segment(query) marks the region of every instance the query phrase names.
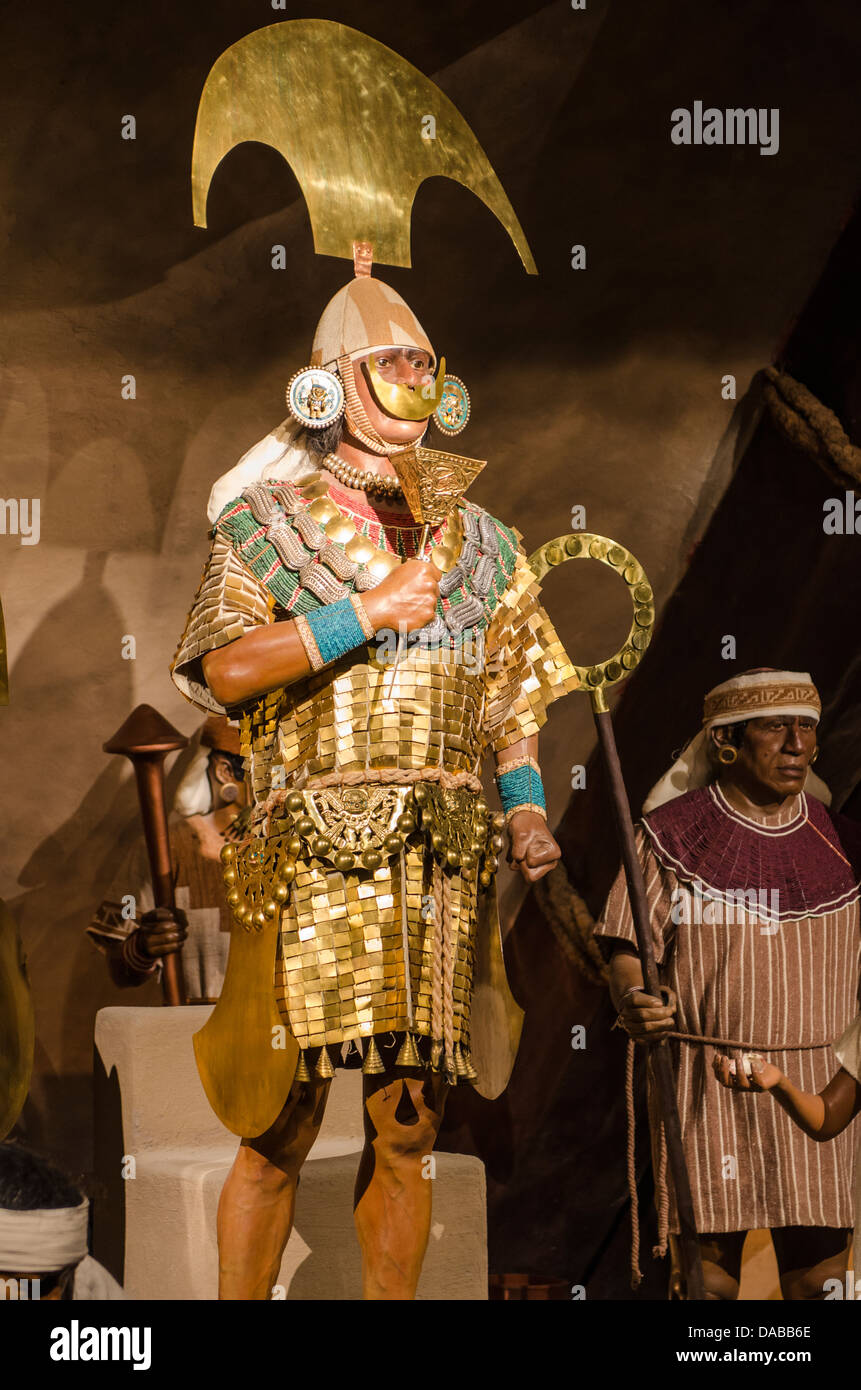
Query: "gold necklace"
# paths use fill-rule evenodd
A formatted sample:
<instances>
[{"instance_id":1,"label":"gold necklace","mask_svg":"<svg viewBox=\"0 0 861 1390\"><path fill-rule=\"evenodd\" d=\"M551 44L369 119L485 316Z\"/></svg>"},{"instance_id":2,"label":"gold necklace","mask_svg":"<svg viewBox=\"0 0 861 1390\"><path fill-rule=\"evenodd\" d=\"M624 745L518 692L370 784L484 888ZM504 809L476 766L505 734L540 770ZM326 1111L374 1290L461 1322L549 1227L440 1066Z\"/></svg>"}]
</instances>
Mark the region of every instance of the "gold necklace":
<instances>
[{"instance_id":1,"label":"gold necklace","mask_svg":"<svg viewBox=\"0 0 861 1390\"><path fill-rule=\"evenodd\" d=\"M379 581L403 562L399 556L377 545L369 537L362 535L352 517L345 515L331 497L325 479L318 472L293 484L294 489L308 502L307 512L326 534L327 539L341 546L349 559L368 571ZM458 560L463 542L463 527L459 509L456 503L447 519L446 529L442 540L434 544L428 557L442 573L447 573Z\"/></svg>"},{"instance_id":2,"label":"gold necklace","mask_svg":"<svg viewBox=\"0 0 861 1390\"><path fill-rule=\"evenodd\" d=\"M403 497L403 490L401 484L396 478L371 471L362 471L333 453L329 453L324 460L324 464L328 471L344 485L370 494L377 493L387 497Z\"/></svg>"}]
</instances>

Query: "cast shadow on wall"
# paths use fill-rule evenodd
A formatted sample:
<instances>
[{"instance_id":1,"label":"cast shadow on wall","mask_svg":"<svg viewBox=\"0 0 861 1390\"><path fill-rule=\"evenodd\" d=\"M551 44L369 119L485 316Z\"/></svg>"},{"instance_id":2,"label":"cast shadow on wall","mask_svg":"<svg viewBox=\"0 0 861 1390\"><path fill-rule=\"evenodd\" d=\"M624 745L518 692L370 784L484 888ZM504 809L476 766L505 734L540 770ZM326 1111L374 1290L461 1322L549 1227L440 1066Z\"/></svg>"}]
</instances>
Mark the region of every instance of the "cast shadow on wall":
<instances>
[{"instance_id":1,"label":"cast shadow on wall","mask_svg":"<svg viewBox=\"0 0 861 1390\"><path fill-rule=\"evenodd\" d=\"M36 1010L37 1050L32 1087L19 1124L20 1132L39 1147L55 1148L62 1135L62 1161L77 1169L90 1167L93 1026L98 1008L118 1003L117 991L84 930L141 833L134 780L125 759L107 757L101 747L135 704L134 666L120 656L125 620L103 582L107 554L90 552L79 584L51 609L22 649L12 671L14 720L6 725L6 738L14 737L19 747L32 750L32 767L52 770L56 782L44 781L42 804L47 830L18 875L22 892L8 901L21 932ZM135 991L135 1004L158 1003L161 997L155 983ZM181 777L190 754L177 758L168 779L168 796ZM93 729L93 708L100 710L97 734Z\"/></svg>"}]
</instances>

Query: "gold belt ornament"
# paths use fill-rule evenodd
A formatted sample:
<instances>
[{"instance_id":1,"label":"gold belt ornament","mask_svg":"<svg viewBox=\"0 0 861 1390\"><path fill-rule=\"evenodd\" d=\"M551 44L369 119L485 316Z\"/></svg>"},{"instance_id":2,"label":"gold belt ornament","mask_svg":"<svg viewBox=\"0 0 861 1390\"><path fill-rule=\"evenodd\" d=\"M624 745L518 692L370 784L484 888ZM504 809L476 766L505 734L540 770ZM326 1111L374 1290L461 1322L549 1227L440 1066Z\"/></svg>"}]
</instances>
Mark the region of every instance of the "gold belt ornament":
<instances>
[{"instance_id":1,"label":"gold belt ornament","mask_svg":"<svg viewBox=\"0 0 861 1390\"><path fill-rule=\"evenodd\" d=\"M491 814L485 798L467 787L444 787L436 783L418 781L412 784L375 783L367 786L339 786L289 791L270 817L269 835L224 847L221 854L227 899L235 920L247 930L260 929L276 918L289 895L289 887L295 878L297 862L317 859L341 872L373 872L384 862L423 842L441 864L460 871L466 879L476 874L482 888L489 888L498 867L498 855L503 846L501 813Z\"/></svg>"}]
</instances>

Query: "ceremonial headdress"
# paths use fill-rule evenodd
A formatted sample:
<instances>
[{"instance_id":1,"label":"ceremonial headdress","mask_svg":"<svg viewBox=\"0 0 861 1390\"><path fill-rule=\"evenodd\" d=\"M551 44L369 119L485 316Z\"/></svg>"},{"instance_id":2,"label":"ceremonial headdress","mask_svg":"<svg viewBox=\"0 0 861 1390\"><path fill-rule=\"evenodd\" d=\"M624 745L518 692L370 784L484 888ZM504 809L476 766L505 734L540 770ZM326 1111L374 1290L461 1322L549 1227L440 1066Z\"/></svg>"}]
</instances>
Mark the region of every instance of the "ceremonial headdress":
<instances>
[{"instance_id":1,"label":"ceremonial headdress","mask_svg":"<svg viewBox=\"0 0 861 1390\"><path fill-rule=\"evenodd\" d=\"M419 349L427 352L435 362L434 350L424 329L411 309L396 291L370 273L370 264L367 259L356 257L356 276L331 299L321 315L314 337L311 355L311 365L334 370L343 358L351 360L371 352L394 347Z\"/></svg>"},{"instance_id":2,"label":"ceremonial headdress","mask_svg":"<svg viewBox=\"0 0 861 1390\"><path fill-rule=\"evenodd\" d=\"M704 701L702 730L684 748L670 768L652 788L643 805L643 812L647 813L684 793L706 785L714 779L714 770L708 756L708 736L711 729L767 716L794 716L819 720L821 712L821 700L809 673L778 670L768 670L742 674L718 685L707 694ZM828 806L832 796L825 784L808 768L804 789Z\"/></svg>"},{"instance_id":3,"label":"ceremonial headdress","mask_svg":"<svg viewBox=\"0 0 861 1390\"><path fill-rule=\"evenodd\" d=\"M488 159L460 112L430 80L386 46L345 26L321 20L291 20L257 30L230 47L215 63L205 84L198 113L192 164L194 222L205 227L208 190L219 163L237 144L252 140L276 148L291 166L306 199L317 253L354 259L355 276L327 304L315 332L309 364L291 379L286 396L292 416L251 450L213 486L208 509L210 521L249 484L264 478L298 480L316 467L304 444L303 429L324 429L345 414L351 433L371 452L404 457L404 466L416 470L407 456L416 457L426 473L435 465L450 472L452 457L382 440L368 419L356 389L354 360L385 348L418 349L429 353L436 369L438 357L417 317L395 289L371 275L371 258L389 265L410 266L409 232L413 199L426 178L444 176L466 186L480 198L506 228L529 274L537 270L519 221ZM388 413L411 419L434 417L443 434L457 435L470 417L469 395L459 378L445 375L443 358L435 381L406 397L407 388L391 383L380 402ZM409 484L401 477L411 509L419 491L411 472ZM461 472L465 480L479 471L464 460ZM371 362L369 372L372 388L381 398ZM325 80L308 81L308 73L325 74Z\"/></svg>"}]
</instances>

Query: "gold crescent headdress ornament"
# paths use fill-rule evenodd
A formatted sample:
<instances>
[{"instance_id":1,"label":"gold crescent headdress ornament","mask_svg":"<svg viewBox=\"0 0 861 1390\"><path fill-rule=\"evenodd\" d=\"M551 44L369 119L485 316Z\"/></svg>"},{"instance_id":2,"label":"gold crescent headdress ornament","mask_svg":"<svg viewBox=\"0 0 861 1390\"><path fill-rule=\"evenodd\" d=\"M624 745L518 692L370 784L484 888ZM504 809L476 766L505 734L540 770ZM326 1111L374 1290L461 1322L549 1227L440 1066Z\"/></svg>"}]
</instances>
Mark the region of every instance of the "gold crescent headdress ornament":
<instances>
[{"instance_id":1,"label":"gold crescent headdress ornament","mask_svg":"<svg viewBox=\"0 0 861 1390\"><path fill-rule=\"evenodd\" d=\"M347 26L324 20L302 19L267 26L242 38L218 57L205 82L197 116L192 163L194 225L206 227L206 201L213 176L222 159L241 142L254 141L277 149L293 170L308 205L316 253L353 260L353 241L371 242L376 262L410 267L410 211L418 188L427 177L444 176L464 185L485 203L508 232L528 273L538 273L523 230L485 152L459 111L431 80L390 48Z\"/></svg>"}]
</instances>

